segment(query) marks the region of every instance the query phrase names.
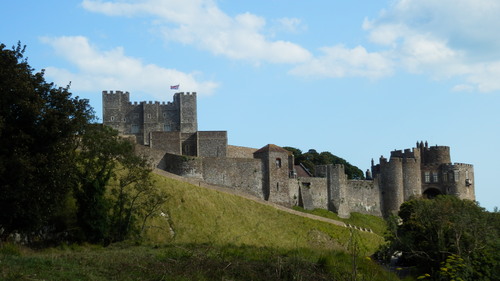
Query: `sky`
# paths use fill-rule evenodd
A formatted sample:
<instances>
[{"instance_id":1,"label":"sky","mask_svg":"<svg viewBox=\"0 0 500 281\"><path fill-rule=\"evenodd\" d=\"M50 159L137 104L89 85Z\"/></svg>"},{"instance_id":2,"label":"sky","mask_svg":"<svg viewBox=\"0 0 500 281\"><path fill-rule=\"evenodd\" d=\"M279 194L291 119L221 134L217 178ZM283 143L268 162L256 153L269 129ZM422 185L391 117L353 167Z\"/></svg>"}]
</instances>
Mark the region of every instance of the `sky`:
<instances>
[{"instance_id":1,"label":"sky","mask_svg":"<svg viewBox=\"0 0 500 281\"><path fill-rule=\"evenodd\" d=\"M96 0L20 0L3 2L0 11L0 42L10 47L21 41L31 66L37 70L45 69L45 78L59 86L71 85L71 93L90 101L98 117L102 118L102 90L128 90L132 101L171 101L174 92L169 86L180 85L179 92L197 92L199 130L228 130L229 144L258 148L270 143L307 150L328 151L367 171L372 157L377 164L380 156L389 157L392 150L414 147L417 141L428 141L429 145L450 146L452 162L474 164L476 197L481 206L491 210L500 205L499 150L495 148L500 142L500 35L500 1L496 0L352 0L316 0L310 1L288 0L118 0L114 1Z\"/></svg>"}]
</instances>

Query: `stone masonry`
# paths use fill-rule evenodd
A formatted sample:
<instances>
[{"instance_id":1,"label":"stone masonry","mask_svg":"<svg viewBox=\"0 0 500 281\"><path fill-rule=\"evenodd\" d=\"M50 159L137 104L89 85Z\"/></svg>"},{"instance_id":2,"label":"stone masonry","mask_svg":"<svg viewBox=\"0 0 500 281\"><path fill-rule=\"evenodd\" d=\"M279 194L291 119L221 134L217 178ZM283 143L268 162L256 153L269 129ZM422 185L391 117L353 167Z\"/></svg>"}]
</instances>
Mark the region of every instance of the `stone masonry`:
<instances>
[{"instance_id":1,"label":"stone masonry","mask_svg":"<svg viewBox=\"0 0 500 281\"><path fill-rule=\"evenodd\" d=\"M123 135L134 138L141 151L150 155L158 168L186 177L196 178L211 184L232 188L266 200L288 206L298 205L308 209L322 208L336 212L340 217L347 217L353 212L382 216L387 216L397 211L402 203L413 198L422 197L431 198L441 194L453 195L463 199L475 200L474 173L472 164L451 163L450 150L447 146L428 146L427 142L418 142L414 148L410 149L392 151L389 160L381 156L377 165L372 159L371 169L367 171L366 180L348 180L343 165L324 165L315 167L315 176L302 171L302 167L294 165L293 154L277 145L269 144L259 149L227 145L227 131L198 131L197 120L196 93L175 93L172 102L130 102L128 92L103 91L103 123L116 129Z\"/></svg>"}]
</instances>

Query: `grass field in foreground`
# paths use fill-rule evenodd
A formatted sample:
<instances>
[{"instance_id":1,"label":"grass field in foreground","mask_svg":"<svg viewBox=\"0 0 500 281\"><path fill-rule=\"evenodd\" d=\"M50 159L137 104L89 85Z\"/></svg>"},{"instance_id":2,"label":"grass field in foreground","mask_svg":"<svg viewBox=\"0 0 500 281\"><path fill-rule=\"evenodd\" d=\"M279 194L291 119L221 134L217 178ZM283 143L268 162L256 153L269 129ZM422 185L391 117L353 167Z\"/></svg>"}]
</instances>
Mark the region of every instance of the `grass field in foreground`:
<instances>
[{"instance_id":1,"label":"grass field in foreground","mask_svg":"<svg viewBox=\"0 0 500 281\"><path fill-rule=\"evenodd\" d=\"M35 252L21 247L9 244L0 245L0 280L122 280L267 280L362 280L383 281L400 280L394 275L384 270L368 258L358 257L353 268L352 256L342 251L334 251L303 249L289 250L248 246L215 246L206 244L168 245L156 247L148 246L135 246L124 243L110 245L105 248L93 246L70 246L47 249Z\"/></svg>"}]
</instances>

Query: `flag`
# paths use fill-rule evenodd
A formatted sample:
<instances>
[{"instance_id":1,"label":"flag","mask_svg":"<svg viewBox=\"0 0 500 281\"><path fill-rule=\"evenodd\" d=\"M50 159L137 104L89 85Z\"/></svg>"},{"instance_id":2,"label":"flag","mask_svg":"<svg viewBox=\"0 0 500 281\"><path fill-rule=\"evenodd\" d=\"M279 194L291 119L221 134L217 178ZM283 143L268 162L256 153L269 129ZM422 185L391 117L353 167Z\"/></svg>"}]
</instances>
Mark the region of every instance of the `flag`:
<instances>
[{"instance_id":1,"label":"flag","mask_svg":"<svg viewBox=\"0 0 500 281\"><path fill-rule=\"evenodd\" d=\"M170 86L170 89L173 90L178 90L179 88L179 84L177 85Z\"/></svg>"}]
</instances>

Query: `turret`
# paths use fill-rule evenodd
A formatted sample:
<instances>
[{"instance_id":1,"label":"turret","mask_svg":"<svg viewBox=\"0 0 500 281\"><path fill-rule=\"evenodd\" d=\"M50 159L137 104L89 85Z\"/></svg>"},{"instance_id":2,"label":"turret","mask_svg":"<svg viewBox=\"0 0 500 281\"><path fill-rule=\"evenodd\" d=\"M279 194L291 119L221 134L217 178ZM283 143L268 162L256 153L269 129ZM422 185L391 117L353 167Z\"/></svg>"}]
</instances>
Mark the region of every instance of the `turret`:
<instances>
[{"instance_id":1,"label":"turret","mask_svg":"<svg viewBox=\"0 0 500 281\"><path fill-rule=\"evenodd\" d=\"M123 133L127 129L125 125L127 114L130 107L129 92L115 91L102 91L103 117L103 124L111 127L118 130Z\"/></svg>"},{"instance_id":2,"label":"turret","mask_svg":"<svg viewBox=\"0 0 500 281\"><path fill-rule=\"evenodd\" d=\"M180 129L181 133L193 133L198 130L197 121L197 106L196 93L194 92L192 93L176 93L174 96L174 102L178 105L179 109Z\"/></svg>"},{"instance_id":3,"label":"turret","mask_svg":"<svg viewBox=\"0 0 500 281\"><path fill-rule=\"evenodd\" d=\"M380 161L381 188L382 192L382 207L384 216L389 216L389 215L398 211L400 206L404 202L403 175L403 162L401 158L395 157L391 157L389 163L385 158L381 158Z\"/></svg>"}]
</instances>

